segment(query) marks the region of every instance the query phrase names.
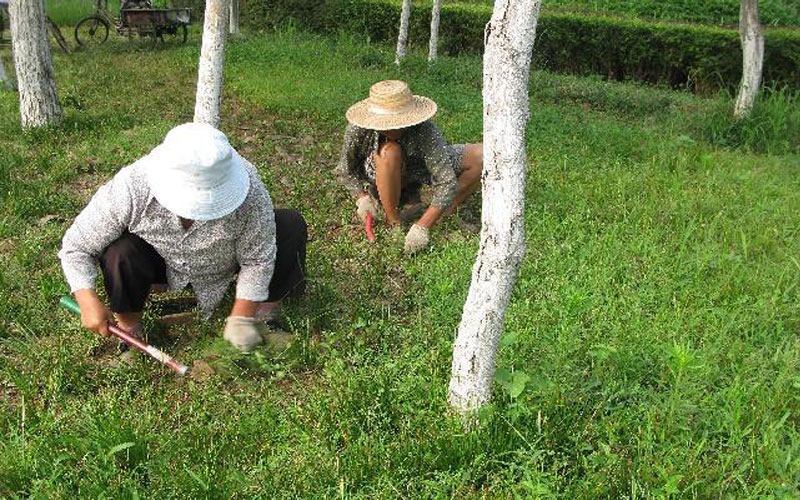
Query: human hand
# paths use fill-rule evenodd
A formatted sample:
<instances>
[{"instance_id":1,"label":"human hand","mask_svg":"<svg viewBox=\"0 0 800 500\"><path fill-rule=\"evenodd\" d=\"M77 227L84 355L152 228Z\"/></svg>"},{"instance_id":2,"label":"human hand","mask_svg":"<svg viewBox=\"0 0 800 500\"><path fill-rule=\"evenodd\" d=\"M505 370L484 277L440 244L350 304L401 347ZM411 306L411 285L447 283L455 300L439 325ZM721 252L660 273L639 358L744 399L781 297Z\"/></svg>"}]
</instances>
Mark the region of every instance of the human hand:
<instances>
[{"instance_id":1,"label":"human hand","mask_svg":"<svg viewBox=\"0 0 800 500\"><path fill-rule=\"evenodd\" d=\"M415 223L408 232L405 238L404 251L408 254L416 253L426 247L429 243L429 233L428 229Z\"/></svg>"},{"instance_id":2,"label":"human hand","mask_svg":"<svg viewBox=\"0 0 800 500\"><path fill-rule=\"evenodd\" d=\"M363 223L366 219L368 214L372 214L374 218L377 218L379 207L378 202L370 194L364 194L356 200L357 212L359 218Z\"/></svg>"},{"instance_id":3,"label":"human hand","mask_svg":"<svg viewBox=\"0 0 800 500\"><path fill-rule=\"evenodd\" d=\"M262 342L262 338L259 332L258 326L260 322L254 318L243 316L229 316L226 321L226 324L224 329L223 338L228 341L238 349L244 352L251 351L254 347Z\"/></svg>"},{"instance_id":4,"label":"human hand","mask_svg":"<svg viewBox=\"0 0 800 500\"><path fill-rule=\"evenodd\" d=\"M85 328L99 334L104 337L109 335L108 324L113 321L113 316L110 310L102 303L93 290L87 289L79 290L74 293L75 298L79 306L81 314L81 325Z\"/></svg>"}]
</instances>

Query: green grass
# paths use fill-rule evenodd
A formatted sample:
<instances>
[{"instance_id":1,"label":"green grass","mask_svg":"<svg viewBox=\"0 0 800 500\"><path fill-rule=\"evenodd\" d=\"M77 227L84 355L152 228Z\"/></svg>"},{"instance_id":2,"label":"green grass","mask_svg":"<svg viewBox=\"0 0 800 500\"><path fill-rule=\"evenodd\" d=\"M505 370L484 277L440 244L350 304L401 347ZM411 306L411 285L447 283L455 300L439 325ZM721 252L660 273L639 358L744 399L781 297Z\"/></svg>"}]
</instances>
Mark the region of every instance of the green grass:
<instances>
[{"instance_id":1,"label":"green grass","mask_svg":"<svg viewBox=\"0 0 800 500\"><path fill-rule=\"evenodd\" d=\"M478 240L449 219L433 232L433 248L416 258L403 258L399 243L378 227L379 245L366 244L351 203L332 175L340 144L344 110L380 78L400 77L440 104L439 123L452 142L478 141L481 133L480 59L473 57L445 58L430 68L419 53L397 70L391 48L288 31L234 41L228 50L222 129L259 170L278 206L301 208L310 222L309 292L286 310L299 342L284 356L231 354L219 337L224 310L212 321L152 334L152 341L184 362L204 358L217 370L206 383L181 380L142 358L130 366L114 366L113 345L81 330L76 319L57 309L54 299L67 290L55 254L65 229L99 184L157 144L169 128L192 117L198 44L151 49L147 43L112 42L107 48L56 57L56 77L66 116L62 128L21 134L14 94L0 93L0 416L0 496L35 498L87 497L292 498L797 498L800 473L800 344L800 270L797 216L800 211L800 158L789 150L709 143L706 126L725 102L656 88L535 72L532 79L526 221L528 252L508 313L499 367L517 380L529 377L519 396L496 385L496 398L474 433L465 434L445 406L452 346Z\"/></svg>"},{"instance_id":2,"label":"green grass","mask_svg":"<svg viewBox=\"0 0 800 500\"><path fill-rule=\"evenodd\" d=\"M558 8L579 10L596 13L606 13L640 18L670 21L686 21L717 25L738 25L740 0L544 0L541 5L546 9ZM793 0L759 0L760 19L763 24L781 26L800 26L800 5ZM475 3L492 3L488 0L457 0L462 2Z\"/></svg>"},{"instance_id":3,"label":"green grass","mask_svg":"<svg viewBox=\"0 0 800 500\"><path fill-rule=\"evenodd\" d=\"M46 0L45 5L47 14L60 26L74 26L82 19L95 13L95 4L94 0ZM119 0L110 0L108 3L108 9L115 17L119 15Z\"/></svg>"}]
</instances>

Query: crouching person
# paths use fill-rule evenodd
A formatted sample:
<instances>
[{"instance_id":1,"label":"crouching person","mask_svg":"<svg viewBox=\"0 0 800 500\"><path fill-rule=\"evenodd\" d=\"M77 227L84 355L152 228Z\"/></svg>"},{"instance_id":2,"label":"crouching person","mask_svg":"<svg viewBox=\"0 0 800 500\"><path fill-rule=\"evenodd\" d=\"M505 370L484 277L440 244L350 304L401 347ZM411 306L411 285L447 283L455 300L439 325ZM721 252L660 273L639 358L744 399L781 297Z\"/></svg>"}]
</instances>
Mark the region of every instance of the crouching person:
<instances>
[{"instance_id":1,"label":"crouching person","mask_svg":"<svg viewBox=\"0 0 800 500\"><path fill-rule=\"evenodd\" d=\"M351 106L346 113L348 123L336 172L340 181L356 201L357 215L363 221L371 213L376 219L382 206L387 225L399 229L403 222L419 218L412 225L405 238L404 249L406 253L415 253L429 245L429 230L442 216L446 216L480 187L483 162L482 144L449 145L432 119L438 109L436 103L427 97L413 95L405 82L393 80L377 82L370 89L369 97ZM424 183L433 187L432 201L427 208L421 203L419 191Z\"/></svg>"},{"instance_id":2,"label":"crouching person","mask_svg":"<svg viewBox=\"0 0 800 500\"><path fill-rule=\"evenodd\" d=\"M281 298L304 292L307 231L303 217L296 211L274 209L269 195L253 166L233 149L223 133L206 124L190 123L171 129L163 142L142 159L122 169L96 193L65 234L59 255L66 278L80 307L83 326L105 336L111 321L136 336L141 335L143 307L152 287L166 285L175 291L190 286L196 294L199 307L207 319L222 299L232 281L236 279L235 302L225 325L224 338L240 350L249 351L263 341L285 344L290 336L277 327ZM98 261L111 308L103 304L95 292Z\"/></svg>"}]
</instances>

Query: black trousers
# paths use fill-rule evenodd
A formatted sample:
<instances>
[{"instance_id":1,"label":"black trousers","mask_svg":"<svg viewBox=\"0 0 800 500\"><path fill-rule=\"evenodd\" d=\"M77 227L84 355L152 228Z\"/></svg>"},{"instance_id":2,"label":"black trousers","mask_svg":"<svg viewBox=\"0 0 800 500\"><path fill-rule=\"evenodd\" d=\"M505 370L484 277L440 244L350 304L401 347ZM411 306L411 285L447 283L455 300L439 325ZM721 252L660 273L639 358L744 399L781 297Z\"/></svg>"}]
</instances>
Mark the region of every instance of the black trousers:
<instances>
[{"instance_id":1,"label":"black trousers","mask_svg":"<svg viewBox=\"0 0 800 500\"><path fill-rule=\"evenodd\" d=\"M142 311L152 285L167 283L165 261L151 245L138 236L126 231L105 249L100 258L100 264L108 297L112 311L121 313ZM307 225L301 214L295 210L275 209L277 255L273 275L270 283L268 302L277 301L288 296L301 295L305 290L305 271L307 232Z\"/></svg>"}]
</instances>

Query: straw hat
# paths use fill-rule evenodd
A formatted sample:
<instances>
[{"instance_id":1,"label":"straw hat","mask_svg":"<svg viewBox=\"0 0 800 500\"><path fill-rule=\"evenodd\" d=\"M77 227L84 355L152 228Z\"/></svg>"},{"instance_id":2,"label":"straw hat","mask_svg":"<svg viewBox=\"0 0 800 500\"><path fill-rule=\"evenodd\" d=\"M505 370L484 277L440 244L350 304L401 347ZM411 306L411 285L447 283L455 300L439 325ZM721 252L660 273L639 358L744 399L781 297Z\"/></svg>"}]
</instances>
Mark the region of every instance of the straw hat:
<instances>
[{"instance_id":1,"label":"straw hat","mask_svg":"<svg viewBox=\"0 0 800 500\"><path fill-rule=\"evenodd\" d=\"M434 101L426 97L413 95L405 82L396 80L385 80L371 86L369 98L352 105L346 112L346 117L349 122L363 128L375 130L390 130L404 128L419 124L433 117L438 109Z\"/></svg>"},{"instance_id":2,"label":"straw hat","mask_svg":"<svg viewBox=\"0 0 800 500\"><path fill-rule=\"evenodd\" d=\"M210 125L201 123L187 123L171 129L162 144L153 149L143 160L147 179L151 192L159 203L170 211L185 219L200 220L212 220L226 216L238 208L246 198L249 190L250 180L244 159L232 148L224 134Z\"/></svg>"}]
</instances>

